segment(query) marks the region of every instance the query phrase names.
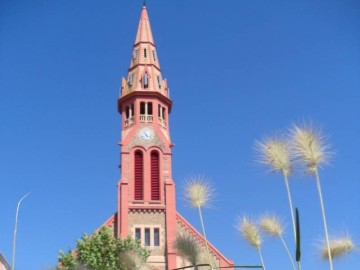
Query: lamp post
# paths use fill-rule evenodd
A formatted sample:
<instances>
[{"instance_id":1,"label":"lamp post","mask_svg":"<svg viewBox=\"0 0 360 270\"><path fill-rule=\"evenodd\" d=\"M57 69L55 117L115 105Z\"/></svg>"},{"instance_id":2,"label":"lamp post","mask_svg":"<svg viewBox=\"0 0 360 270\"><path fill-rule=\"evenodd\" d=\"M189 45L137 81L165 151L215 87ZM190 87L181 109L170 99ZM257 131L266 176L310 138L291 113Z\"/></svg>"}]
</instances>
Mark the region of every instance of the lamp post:
<instances>
[{"instance_id":1,"label":"lamp post","mask_svg":"<svg viewBox=\"0 0 360 270\"><path fill-rule=\"evenodd\" d=\"M17 227L18 219L18 215L19 209L21 202L31 193L29 192L20 199L17 205L16 211L15 222L14 230L13 241L12 258L12 264L11 269L14 270L15 268L15 260L16 242Z\"/></svg>"}]
</instances>

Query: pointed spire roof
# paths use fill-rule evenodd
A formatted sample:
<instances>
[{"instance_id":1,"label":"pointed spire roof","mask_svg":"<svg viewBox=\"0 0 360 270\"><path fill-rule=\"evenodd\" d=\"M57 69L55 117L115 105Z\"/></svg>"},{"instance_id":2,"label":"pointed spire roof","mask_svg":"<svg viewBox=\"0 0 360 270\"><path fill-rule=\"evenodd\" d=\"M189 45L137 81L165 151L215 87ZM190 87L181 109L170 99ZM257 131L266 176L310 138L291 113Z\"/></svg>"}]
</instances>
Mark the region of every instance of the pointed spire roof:
<instances>
[{"instance_id":1,"label":"pointed spire roof","mask_svg":"<svg viewBox=\"0 0 360 270\"><path fill-rule=\"evenodd\" d=\"M148 15L147 10L145 3L144 4L142 8L139 24L137 33L135 41L135 44L138 44L140 42L149 42L153 44L154 44L154 41L152 33Z\"/></svg>"},{"instance_id":2,"label":"pointed spire roof","mask_svg":"<svg viewBox=\"0 0 360 270\"><path fill-rule=\"evenodd\" d=\"M126 96L139 94L143 93L155 95L159 96L160 98L164 98L165 102L170 106L171 102L169 98L169 92L167 84L167 80L162 77L162 73L151 29L146 5L143 5L141 12L140 19L136 36L135 42L133 46L133 51L127 77L122 79L122 83L120 95L120 99L122 100L126 99Z\"/></svg>"}]
</instances>

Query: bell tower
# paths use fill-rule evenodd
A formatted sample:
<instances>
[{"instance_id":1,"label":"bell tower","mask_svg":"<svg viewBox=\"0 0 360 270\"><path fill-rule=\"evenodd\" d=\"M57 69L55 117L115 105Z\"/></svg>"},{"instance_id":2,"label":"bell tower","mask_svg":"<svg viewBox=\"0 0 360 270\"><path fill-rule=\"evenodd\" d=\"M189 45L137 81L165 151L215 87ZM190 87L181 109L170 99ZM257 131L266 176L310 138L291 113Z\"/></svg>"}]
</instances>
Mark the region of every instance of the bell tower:
<instances>
[{"instance_id":1,"label":"bell tower","mask_svg":"<svg viewBox=\"0 0 360 270\"><path fill-rule=\"evenodd\" d=\"M146 6L144 5L142 9L127 76L121 80L121 86L118 101L118 111L121 116L121 139L119 143L121 147L120 159L121 163L121 177L117 186L118 195L117 212L101 225L112 229L116 237L125 238L129 235L140 240L143 246L150 250L151 254L147 261L154 269L163 270L170 270L190 264L178 254L174 245L177 235L187 235L193 238L199 245L203 258L208 258L205 254L205 239L185 218L176 211L175 186L172 176L172 145L169 128L169 116L171 111L172 103L169 97L169 91L166 79L162 78L162 73L151 29ZM233 266L233 262L220 253L212 244L208 242L211 256L217 266L225 267Z\"/></svg>"},{"instance_id":2,"label":"bell tower","mask_svg":"<svg viewBox=\"0 0 360 270\"><path fill-rule=\"evenodd\" d=\"M118 111L121 115L122 122L121 137L121 157L121 178L118 184L118 200L117 235L123 238L129 235L139 239L143 245L151 249L151 255L148 262L161 269L176 269L176 251L173 244L176 236L175 186L172 177L172 145L169 129L169 118L172 102L169 97L169 91L166 79L162 78L162 73L151 29L146 6L144 5L142 9L129 67L127 77L122 79L120 93L118 101Z\"/></svg>"}]
</instances>

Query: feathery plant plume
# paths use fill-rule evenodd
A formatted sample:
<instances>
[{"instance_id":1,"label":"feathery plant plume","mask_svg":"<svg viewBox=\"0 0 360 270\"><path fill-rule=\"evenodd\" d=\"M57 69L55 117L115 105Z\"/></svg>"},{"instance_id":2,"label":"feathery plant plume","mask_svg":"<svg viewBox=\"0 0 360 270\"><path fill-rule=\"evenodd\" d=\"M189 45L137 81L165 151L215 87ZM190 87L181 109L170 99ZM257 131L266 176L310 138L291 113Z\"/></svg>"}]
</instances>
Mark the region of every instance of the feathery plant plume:
<instances>
[{"instance_id":1,"label":"feathery plant plume","mask_svg":"<svg viewBox=\"0 0 360 270\"><path fill-rule=\"evenodd\" d=\"M255 148L259 155L259 162L269 167L272 172L285 174L287 177L291 172L291 163L289 147L288 143L284 139L278 138L273 139L269 139L264 142L256 141L255 144Z\"/></svg>"},{"instance_id":2,"label":"feathery plant plume","mask_svg":"<svg viewBox=\"0 0 360 270\"><path fill-rule=\"evenodd\" d=\"M292 149L296 159L299 160L306 165L307 170L312 173L315 173L319 167L328 163L328 161L332 153L330 150L330 145L326 144L326 139L322 132L309 125L305 124L302 126L293 125L290 131L292 142Z\"/></svg>"},{"instance_id":3,"label":"feathery plant plume","mask_svg":"<svg viewBox=\"0 0 360 270\"><path fill-rule=\"evenodd\" d=\"M189 235L178 235L175 242L175 246L181 256L185 258L190 264L194 266L198 264L200 255L200 250L199 246L194 238ZM197 269L197 267L194 268Z\"/></svg>"},{"instance_id":4,"label":"feathery plant plume","mask_svg":"<svg viewBox=\"0 0 360 270\"><path fill-rule=\"evenodd\" d=\"M291 216L292 224L293 229L294 241L296 241L296 236L295 219L294 214L291 194L289 185L288 178L291 173L292 169L291 159L290 146L287 139L279 137L274 138L266 140L263 142L256 141L256 145L255 148L258 153L260 163L270 167L271 171L277 173L282 173L288 197L289 207Z\"/></svg>"},{"instance_id":5,"label":"feathery plant plume","mask_svg":"<svg viewBox=\"0 0 360 270\"><path fill-rule=\"evenodd\" d=\"M273 237L279 237L288 255L294 270L296 270L295 265L287 245L283 237L284 231L281 219L275 216L276 215L270 215L268 214L262 217L261 216L260 223L259 221L261 227L264 232Z\"/></svg>"},{"instance_id":6,"label":"feathery plant plume","mask_svg":"<svg viewBox=\"0 0 360 270\"><path fill-rule=\"evenodd\" d=\"M330 240L330 250L331 258L338 258L345 255L350 253L356 249L356 247L352 240L349 236L345 236L340 238ZM329 260L329 255L327 245L325 242L324 244L321 248L321 256L323 260Z\"/></svg>"},{"instance_id":7,"label":"feathery plant plume","mask_svg":"<svg viewBox=\"0 0 360 270\"><path fill-rule=\"evenodd\" d=\"M205 208L210 206L211 199L212 199L214 194L214 190L207 179L204 177L200 175L192 177L191 177L187 179L187 182L185 188L185 197L188 204L192 207L196 208L201 207Z\"/></svg>"},{"instance_id":8,"label":"feathery plant plume","mask_svg":"<svg viewBox=\"0 0 360 270\"><path fill-rule=\"evenodd\" d=\"M208 264L216 266L214 259L211 255L209 250L202 213L202 207L209 207L209 204L214 194L214 190L207 179L205 177L198 175L200 176L190 177L187 182L185 189L185 194L186 200L190 206L198 209L198 211L202 228L204 240L205 240L205 245L208 258Z\"/></svg>"},{"instance_id":9,"label":"feathery plant plume","mask_svg":"<svg viewBox=\"0 0 360 270\"><path fill-rule=\"evenodd\" d=\"M325 143L324 135L320 131L316 131L313 127L304 125L303 128L294 124L291 130L290 128L290 132L292 139L292 146L295 157L301 161L306 165L308 171L314 175L316 181L322 214L326 243L327 247L330 270L333 270L333 267L331 253L331 249L329 239L326 219L325 210L321 188L320 180L318 172L318 168L324 164L326 164L331 154L329 145Z\"/></svg>"},{"instance_id":10,"label":"feathery plant plume","mask_svg":"<svg viewBox=\"0 0 360 270\"><path fill-rule=\"evenodd\" d=\"M279 237L283 235L284 231L280 218L279 218L274 215L270 215L268 214L260 218L260 225L264 232L271 236Z\"/></svg>"},{"instance_id":11,"label":"feathery plant plume","mask_svg":"<svg viewBox=\"0 0 360 270\"><path fill-rule=\"evenodd\" d=\"M136 251L132 250L124 252L120 255L122 264L124 265L126 269L131 270L147 270L151 268L146 264L146 263L139 255Z\"/></svg>"},{"instance_id":12,"label":"feathery plant plume","mask_svg":"<svg viewBox=\"0 0 360 270\"><path fill-rule=\"evenodd\" d=\"M237 226L237 228L243 238L252 246L257 250L260 258L263 269L265 270L265 266L262 255L261 251L261 247L262 243L261 234L255 223L247 217L243 216L241 220L239 222Z\"/></svg>"}]
</instances>

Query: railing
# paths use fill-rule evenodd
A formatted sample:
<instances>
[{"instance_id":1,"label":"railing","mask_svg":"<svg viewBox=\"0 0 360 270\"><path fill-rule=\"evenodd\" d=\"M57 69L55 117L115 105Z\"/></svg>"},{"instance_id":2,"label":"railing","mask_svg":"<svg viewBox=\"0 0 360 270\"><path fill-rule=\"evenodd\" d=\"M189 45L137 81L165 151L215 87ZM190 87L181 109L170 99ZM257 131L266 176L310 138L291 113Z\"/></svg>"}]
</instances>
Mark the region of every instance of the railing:
<instances>
[{"instance_id":1,"label":"railing","mask_svg":"<svg viewBox=\"0 0 360 270\"><path fill-rule=\"evenodd\" d=\"M140 122L145 123L149 123L153 122L153 116L151 115L140 115Z\"/></svg>"},{"instance_id":2,"label":"railing","mask_svg":"<svg viewBox=\"0 0 360 270\"><path fill-rule=\"evenodd\" d=\"M134 124L134 117L133 116L125 120L125 127L127 127L133 124Z\"/></svg>"},{"instance_id":3,"label":"railing","mask_svg":"<svg viewBox=\"0 0 360 270\"><path fill-rule=\"evenodd\" d=\"M215 267L213 267L209 264L197 264L199 265L195 265L183 267L172 269L175 270L189 269L200 270L207 270L224 269L261 269L265 269L261 266L241 266L243 265L235 266Z\"/></svg>"},{"instance_id":4,"label":"railing","mask_svg":"<svg viewBox=\"0 0 360 270\"><path fill-rule=\"evenodd\" d=\"M167 127L167 123L164 119L160 118L158 118L158 122L161 127L166 128Z\"/></svg>"}]
</instances>

